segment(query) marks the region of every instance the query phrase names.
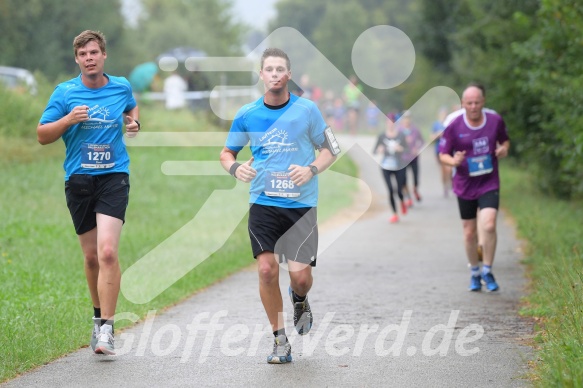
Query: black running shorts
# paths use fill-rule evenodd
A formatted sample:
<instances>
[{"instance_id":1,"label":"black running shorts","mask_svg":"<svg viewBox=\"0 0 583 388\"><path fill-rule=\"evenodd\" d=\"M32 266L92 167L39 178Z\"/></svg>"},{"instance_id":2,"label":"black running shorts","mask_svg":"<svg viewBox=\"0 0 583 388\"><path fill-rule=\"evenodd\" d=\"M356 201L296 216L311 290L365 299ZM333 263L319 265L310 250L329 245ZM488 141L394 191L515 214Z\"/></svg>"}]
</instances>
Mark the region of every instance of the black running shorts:
<instances>
[{"instance_id":1,"label":"black running shorts","mask_svg":"<svg viewBox=\"0 0 583 388\"><path fill-rule=\"evenodd\" d=\"M107 215L121 220L125 222L125 214L129 199L129 192L130 186L128 173L112 173L101 175L93 175L77 174L71 175L65 183L65 191L67 204L72 218L76 233L79 235L86 233L96 227L96 213Z\"/></svg>"},{"instance_id":2,"label":"black running shorts","mask_svg":"<svg viewBox=\"0 0 583 388\"><path fill-rule=\"evenodd\" d=\"M261 253L267 251L277 254L281 263L291 260L315 266L316 262L318 245L317 212L317 207L295 208L285 208L252 204L250 207L248 225L253 254L255 258Z\"/></svg>"},{"instance_id":3,"label":"black running shorts","mask_svg":"<svg viewBox=\"0 0 583 388\"><path fill-rule=\"evenodd\" d=\"M469 220L477 218L477 210L487 208L494 208L497 210L499 207L499 190L494 190L486 193L481 196L475 200L466 200L458 197L458 204L461 217L462 220Z\"/></svg>"}]
</instances>

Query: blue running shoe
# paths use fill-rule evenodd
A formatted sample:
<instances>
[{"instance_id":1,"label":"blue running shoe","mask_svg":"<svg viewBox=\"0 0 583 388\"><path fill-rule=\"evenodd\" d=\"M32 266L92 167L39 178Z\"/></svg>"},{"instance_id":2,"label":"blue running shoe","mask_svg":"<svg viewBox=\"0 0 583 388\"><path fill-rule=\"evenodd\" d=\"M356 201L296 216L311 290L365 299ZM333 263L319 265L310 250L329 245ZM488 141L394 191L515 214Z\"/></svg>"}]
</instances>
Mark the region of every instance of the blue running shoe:
<instances>
[{"instance_id":1,"label":"blue running shoe","mask_svg":"<svg viewBox=\"0 0 583 388\"><path fill-rule=\"evenodd\" d=\"M291 350L291 344L286 340L285 336L281 335L281 336L276 337L274 341L274 345L272 354L267 357L267 362L271 364L280 364L287 363L292 361Z\"/></svg>"},{"instance_id":2,"label":"blue running shoe","mask_svg":"<svg viewBox=\"0 0 583 388\"><path fill-rule=\"evenodd\" d=\"M496 291L500 288L496 282L492 273L489 273L487 274L482 275L483 279L486 284L486 288L488 292L491 292Z\"/></svg>"},{"instance_id":3,"label":"blue running shoe","mask_svg":"<svg viewBox=\"0 0 583 388\"><path fill-rule=\"evenodd\" d=\"M294 307L294 325L296 330L300 335L304 335L308 333L311 329L313 322L313 318L310 306L308 302L307 295L303 302L294 302L293 295L293 291L290 285L289 290L289 295L292 303Z\"/></svg>"},{"instance_id":4,"label":"blue running shoe","mask_svg":"<svg viewBox=\"0 0 583 388\"><path fill-rule=\"evenodd\" d=\"M473 276L472 274L469 289L469 291L474 291L472 292L481 291L482 286L481 281L481 276L479 275Z\"/></svg>"}]
</instances>

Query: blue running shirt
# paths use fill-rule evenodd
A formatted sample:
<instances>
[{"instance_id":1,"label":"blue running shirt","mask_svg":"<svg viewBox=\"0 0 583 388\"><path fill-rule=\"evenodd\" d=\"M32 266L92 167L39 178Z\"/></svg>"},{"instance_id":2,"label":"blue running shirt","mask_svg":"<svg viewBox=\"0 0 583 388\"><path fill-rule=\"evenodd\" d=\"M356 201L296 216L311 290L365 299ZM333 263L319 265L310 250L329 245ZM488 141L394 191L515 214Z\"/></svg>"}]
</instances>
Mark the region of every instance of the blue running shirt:
<instances>
[{"instance_id":1,"label":"blue running shirt","mask_svg":"<svg viewBox=\"0 0 583 388\"><path fill-rule=\"evenodd\" d=\"M72 111L74 107L85 105L89 107L89 120L73 125L61 136L66 146L66 155L64 164L66 182L72 174L82 174L97 175L121 172L129 173L129 158L123 137L123 113L132 110L136 105L129 82L125 78L106 75L109 81L106 85L98 89L87 88L82 82L80 76L60 84L56 87L40 119L41 125L57 121Z\"/></svg>"},{"instance_id":2,"label":"blue running shirt","mask_svg":"<svg viewBox=\"0 0 583 388\"><path fill-rule=\"evenodd\" d=\"M317 176L299 188L285 178L291 164L307 166L315 160L315 149L320 149L325 140L324 130L327 126L318 108L312 101L290 94L290 101L281 109L271 109L265 106L262 97L255 101L242 107L236 115L227 138L226 147L238 153L248 142L254 159L252 167L258 171L250 186L250 203L287 208L312 207L317 206L318 194L318 180Z\"/></svg>"}]
</instances>

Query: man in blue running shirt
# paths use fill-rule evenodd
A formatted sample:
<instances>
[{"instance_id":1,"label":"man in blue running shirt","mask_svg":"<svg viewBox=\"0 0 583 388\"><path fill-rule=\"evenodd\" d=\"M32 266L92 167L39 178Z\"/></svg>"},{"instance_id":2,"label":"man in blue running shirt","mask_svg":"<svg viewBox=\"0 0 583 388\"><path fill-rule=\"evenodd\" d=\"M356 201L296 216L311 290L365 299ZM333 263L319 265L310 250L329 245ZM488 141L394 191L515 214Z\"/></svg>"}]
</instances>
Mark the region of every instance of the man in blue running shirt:
<instances>
[{"instance_id":1,"label":"man in blue running shirt","mask_svg":"<svg viewBox=\"0 0 583 388\"><path fill-rule=\"evenodd\" d=\"M287 263L290 279L289 294L294 307L294 325L299 334L304 335L311 329L313 319L307 295L312 285L312 268L316 263L318 238L316 208L318 197L318 173L328 168L335 160L340 150L334 136L314 102L289 93L288 82L291 78L290 60L285 52L276 48L269 48L262 54L260 76L265 86L265 95L240 109L233 122L220 158L223 168L240 181L250 183L250 205L248 226L252 249L258 265L260 296L274 335L273 353L267 357L268 363L278 364L291 362L291 347L286 337L283 316L283 303L279 283L279 263ZM237 154L249 143L252 155L251 159L242 164L236 162Z\"/></svg>"},{"instance_id":2,"label":"man in blue running shirt","mask_svg":"<svg viewBox=\"0 0 583 388\"><path fill-rule=\"evenodd\" d=\"M134 137L140 129L138 118L139 112L130 84L125 78L112 76L104 73L104 64L107 57L105 36L101 32L86 30L76 37L73 42L75 61L79 66L81 75L58 85L53 92L37 127L38 142L43 145L52 143L62 138L66 146L65 168L65 191L67 203L85 260L85 273L94 308L93 329L90 345L96 354L115 355L113 322L120 286L121 273L118 258L118 247L129 196L129 162L122 131L125 122L127 137Z\"/></svg>"}]
</instances>

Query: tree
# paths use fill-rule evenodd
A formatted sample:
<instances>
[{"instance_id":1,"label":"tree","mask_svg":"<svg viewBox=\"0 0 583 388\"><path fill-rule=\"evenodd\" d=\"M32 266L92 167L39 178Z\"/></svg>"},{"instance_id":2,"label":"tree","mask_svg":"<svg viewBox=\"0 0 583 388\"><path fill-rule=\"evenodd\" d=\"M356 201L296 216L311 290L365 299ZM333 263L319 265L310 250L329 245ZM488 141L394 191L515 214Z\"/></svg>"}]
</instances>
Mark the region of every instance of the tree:
<instances>
[{"instance_id":1,"label":"tree","mask_svg":"<svg viewBox=\"0 0 583 388\"><path fill-rule=\"evenodd\" d=\"M299 31L309 41L313 43L313 33L320 23L326 12L327 7L326 2L318 2L310 0L281 0L275 4L277 14L273 22L270 23L269 30L272 31L281 26L291 27Z\"/></svg>"},{"instance_id":2,"label":"tree","mask_svg":"<svg viewBox=\"0 0 583 388\"><path fill-rule=\"evenodd\" d=\"M450 41L450 37L455 28L454 21L454 16L458 11L451 8L452 2L445 0L421 0L422 6L421 16L422 21L416 34L419 49L430 62L434 65L437 70L446 73L451 71L452 50Z\"/></svg>"},{"instance_id":3,"label":"tree","mask_svg":"<svg viewBox=\"0 0 583 388\"><path fill-rule=\"evenodd\" d=\"M244 29L243 25L234 22L230 12L232 5L230 1L220 0L186 0L169 2L162 0L142 0L144 12L139 19L137 28L132 31L132 38L140 42L139 57L144 61L153 60L160 54L173 48L187 46L201 50L212 56L224 56L241 54L241 46Z\"/></svg>"},{"instance_id":4,"label":"tree","mask_svg":"<svg viewBox=\"0 0 583 388\"><path fill-rule=\"evenodd\" d=\"M573 0L544 0L537 15L539 22L536 32L528 41L514 46L514 51L522 61L520 70L524 75L520 80L522 96L538 96L538 102L531 107L531 119L524 134L526 152L532 160L537 161L539 182L543 188L560 196L570 198L583 198L583 109L583 53L581 49L583 42L583 3Z\"/></svg>"},{"instance_id":5,"label":"tree","mask_svg":"<svg viewBox=\"0 0 583 388\"><path fill-rule=\"evenodd\" d=\"M35 70L41 71L50 79L56 79L58 75L75 73L78 69L73 57L72 43L75 36L84 30L89 29L100 30L105 34L108 41L108 50L115 50L123 33L123 19L120 13L120 0L84 1L58 1L28 0L25 7L20 0L0 0L0 63Z\"/></svg>"}]
</instances>

